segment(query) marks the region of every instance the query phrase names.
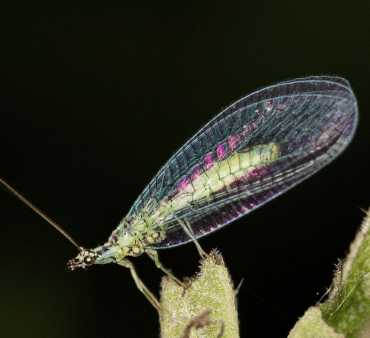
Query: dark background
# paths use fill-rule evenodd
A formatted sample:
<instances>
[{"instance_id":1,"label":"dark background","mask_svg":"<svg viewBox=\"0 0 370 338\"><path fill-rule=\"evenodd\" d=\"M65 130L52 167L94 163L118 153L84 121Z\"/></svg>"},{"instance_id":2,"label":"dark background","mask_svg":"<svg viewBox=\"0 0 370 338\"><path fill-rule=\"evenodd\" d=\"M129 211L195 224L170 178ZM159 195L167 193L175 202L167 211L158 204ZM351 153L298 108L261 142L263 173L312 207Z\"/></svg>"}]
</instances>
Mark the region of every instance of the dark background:
<instances>
[{"instance_id":1,"label":"dark background","mask_svg":"<svg viewBox=\"0 0 370 338\"><path fill-rule=\"evenodd\" d=\"M222 1L196 3L182 2L104 2L92 1L67 4L2 2L0 10L0 175L60 224L82 246L93 247L104 242L145 186L171 155L194 133L221 109L240 97L263 86L291 78L309 75L341 75L349 80L359 100L360 124L353 142L343 155L316 175L277 199L201 241L206 251L216 247L221 250L236 285L245 276L238 298L242 337L266 336L285 337L298 317L324 293L338 258L344 257L364 215L359 207L366 209L370 206L369 151L370 143L369 78L370 26L368 1L321 1L246 1L228 4ZM0 337L158 337L157 314L136 288L128 270L116 265L94 266L87 271L65 272L66 262L77 254L76 248L38 216L6 192L0 190L0 244L1 264L0 287ZM193 275L197 269L199 258L193 244L159 252L162 260L179 277ZM149 259L143 256L133 260L141 277L157 294L161 274Z\"/></svg>"}]
</instances>

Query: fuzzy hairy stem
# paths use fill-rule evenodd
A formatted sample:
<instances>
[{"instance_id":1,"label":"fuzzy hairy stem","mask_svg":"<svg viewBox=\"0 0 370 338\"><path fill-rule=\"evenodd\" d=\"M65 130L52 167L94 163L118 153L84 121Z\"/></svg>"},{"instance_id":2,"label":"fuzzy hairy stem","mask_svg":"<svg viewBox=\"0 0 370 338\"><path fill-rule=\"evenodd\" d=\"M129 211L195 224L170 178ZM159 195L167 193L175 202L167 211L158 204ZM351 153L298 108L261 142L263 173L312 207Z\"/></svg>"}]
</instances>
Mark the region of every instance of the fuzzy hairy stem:
<instances>
[{"instance_id":1,"label":"fuzzy hairy stem","mask_svg":"<svg viewBox=\"0 0 370 338\"><path fill-rule=\"evenodd\" d=\"M201 261L201 269L196 278L192 279L189 287L185 290L171 279L164 277L162 281L161 303L162 319L162 327L161 338L174 338L187 337L191 338L210 337L235 338L239 337L238 318L237 314L235 293L231 279L227 270L224 264L222 256L216 251L212 251L210 255L205 259Z\"/></svg>"},{"instance_id":2,"label":"fuzzy hairy stem","mask_svg":"<svg viewBox=\"0 0 370 338\"><path fill-rule=\"evenodd\" d=\"M160 305L163 317L161 337L166 338L235 337L239 337L238 320L236 305L235 292L229 275L221 256L217 251L212 251L210 256L201 262L201 270L195 279L191 280L190 286L186 291L172 280L164 277L162 281L162 289ZM323 338L361 338L370 337L370 208L355 238L350 247L350 251L346 259L339 262L332 284L329 295L326 301L308 309L304 315L296 324L291 331L288 338L304 338L308 337Z\"/></svg>"},{"instance_id":3,"label":"fuzzy hairy stem","mask_svg":"<svg viewBox=\"0 0 370 338\"><path fill-rule=\"evenodd\" d=\"M337 270L335 274L329 296L325 303L309 308L304 315L297 323L290 333L289 338L305 337L346 338L361 338L370 337L370 209L366 212L366 216L355 238L350 247L350 251L346 259L337 265Z\"/></svg>"}]
</instances>

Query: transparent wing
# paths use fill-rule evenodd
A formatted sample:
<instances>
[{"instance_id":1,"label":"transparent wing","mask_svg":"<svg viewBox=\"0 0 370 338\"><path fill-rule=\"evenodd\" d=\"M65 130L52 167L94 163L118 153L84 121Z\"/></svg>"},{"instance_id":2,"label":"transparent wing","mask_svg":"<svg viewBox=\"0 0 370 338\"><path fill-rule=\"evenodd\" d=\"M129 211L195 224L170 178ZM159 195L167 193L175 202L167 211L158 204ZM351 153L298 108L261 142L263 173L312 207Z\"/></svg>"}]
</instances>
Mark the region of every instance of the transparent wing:
<instances>
[{"instance_id":1,"label":"transparent wing","mask_svg":"<svg viewBox=\"0 0 370 338\"><path fill-rule=\"evenodd\" d=\"M196 239L216 230L267 202L313 174L331 161L345 149L354 135L358 118L357 105L355 97L348 82L344 78L323 76L302 78L284 82L259 90L239 100L221 112L202 128L175 153L143 191L121 223L121 232L131 231L139 218L151 228L165 231L165 239L152 247L159 248L166 248L183 244L191 240L188 234L179 223L179 219L188 222Z\"/></svg>"}]
</instances>

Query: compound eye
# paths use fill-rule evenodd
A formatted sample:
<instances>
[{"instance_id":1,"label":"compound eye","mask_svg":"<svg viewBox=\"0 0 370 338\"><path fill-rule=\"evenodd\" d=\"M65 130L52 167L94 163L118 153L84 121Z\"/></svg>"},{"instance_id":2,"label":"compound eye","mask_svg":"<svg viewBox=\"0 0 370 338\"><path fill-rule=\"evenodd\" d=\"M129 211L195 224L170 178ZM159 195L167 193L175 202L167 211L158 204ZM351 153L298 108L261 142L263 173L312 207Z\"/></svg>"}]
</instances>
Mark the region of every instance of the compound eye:
<instances>
[{"instance_id":1,"label":"compound eye","mask_svg":"<svg viewBox=\"0 0 370 338\"><path fill-rule=\"evenodd\" d=\"M88 256L84 258L84 262L86 266L87 265L88 266L93 264L95 260L93 257L89 256Z\"/></svg>"}]
</instances>

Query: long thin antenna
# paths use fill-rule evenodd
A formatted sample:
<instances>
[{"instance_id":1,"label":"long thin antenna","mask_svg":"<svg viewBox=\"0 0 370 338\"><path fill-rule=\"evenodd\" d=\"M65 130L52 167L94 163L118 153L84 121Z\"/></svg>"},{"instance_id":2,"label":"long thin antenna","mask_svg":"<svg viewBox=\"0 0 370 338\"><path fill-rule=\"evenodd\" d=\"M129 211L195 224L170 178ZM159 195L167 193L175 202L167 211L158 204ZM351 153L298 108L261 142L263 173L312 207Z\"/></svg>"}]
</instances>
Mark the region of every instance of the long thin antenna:
<instances>
[{"instance_id":1,"label":"long thin antenna","mask_svg":"<svg viewBox=\"0 0 370 338\"><path fill-rule=\"evenodd\" d=\"M72 243L77 247L79 251L82 251L82 249L65 231L55 222L46 215L34 205L19 193L12 187L0 177L0 183L1 183L13 194L29 207L48 222L49 223L61 233Z\"/></svg>"}]
</instances>

